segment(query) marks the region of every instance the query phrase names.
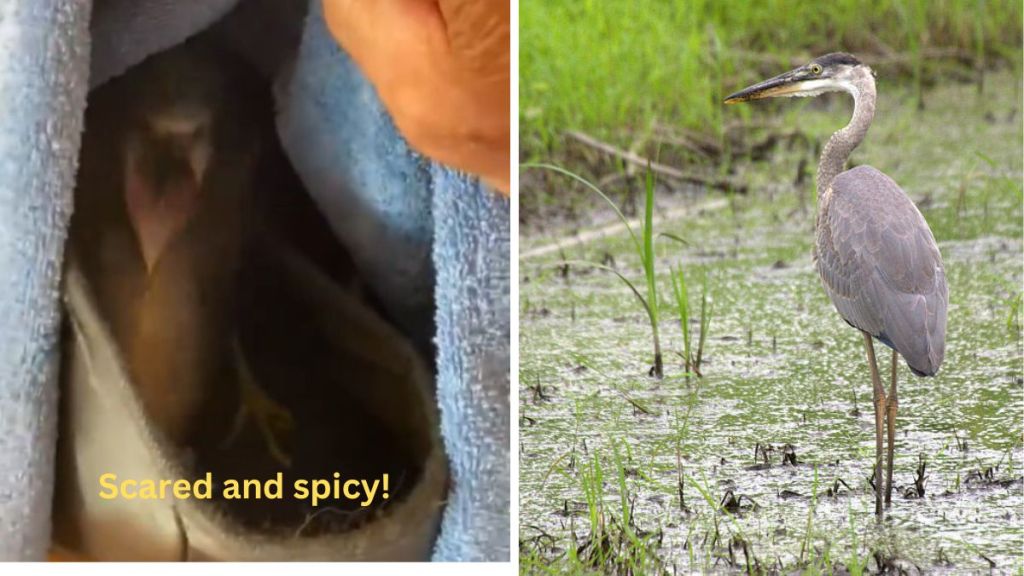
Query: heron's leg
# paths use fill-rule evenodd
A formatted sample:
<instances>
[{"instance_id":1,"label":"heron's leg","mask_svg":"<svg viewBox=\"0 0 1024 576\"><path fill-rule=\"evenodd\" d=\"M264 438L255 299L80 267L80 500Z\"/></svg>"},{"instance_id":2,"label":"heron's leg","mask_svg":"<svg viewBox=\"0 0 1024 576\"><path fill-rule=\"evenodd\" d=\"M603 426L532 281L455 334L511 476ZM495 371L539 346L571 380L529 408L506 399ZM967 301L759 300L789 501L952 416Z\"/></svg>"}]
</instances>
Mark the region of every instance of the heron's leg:
<instances>
[{"instance_id":1,"label":"heron's leg","mask_svg":"<svg viewBox=\"0 0 1024 576\"><path fill-rule=\"evenodd\" d=\"M894 453L895 433L895 423L898 406L897 395L897 382L898 354L894 349L892 354L891 375L891 383L889 393L887 400L887 413L886 417L887 427L887 477L885 499L885 503L887 507L891 504Z\"/></svg>"},{"instance_id":2,"label":"heron's leg","mask_svg":"<svg viewBox=\"0 0 1024 576\"><path fill-rule=\"evenodd\" d=\"M272 458L285 467L291 467L291 456L282 448L282 442L291 435L294 428L294 420L290 411L284 406L273 399L257 382L237 338L232 338L232 345L236 369L238 373L241 401L238 413L227 438L221 444L222 449L232 444L241 432L247 416L252 416Z\"/></svg>"},{"instance_id":3,"label":"heron's leg","mask_svg":"<svg viewBox=\"0 0 1024 576\"><path fill-rule=\"evenodd\" d=\"M875 476L876 516L881 519L883 512L883 505L884 479L882 470L884 417L886 401L885 392L881 382L873 346L871 334L863 333L868 361L871 372L873 388L876 431L876 449Z\"/></svg>"}]
</instances>

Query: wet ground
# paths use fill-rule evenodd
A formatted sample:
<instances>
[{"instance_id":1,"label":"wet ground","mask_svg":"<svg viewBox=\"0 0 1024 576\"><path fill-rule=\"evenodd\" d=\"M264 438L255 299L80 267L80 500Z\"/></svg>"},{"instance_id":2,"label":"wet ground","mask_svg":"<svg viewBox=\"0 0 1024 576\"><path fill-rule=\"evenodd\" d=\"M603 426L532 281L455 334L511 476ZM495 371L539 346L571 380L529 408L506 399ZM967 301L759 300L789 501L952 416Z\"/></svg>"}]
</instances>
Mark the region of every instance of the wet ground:
<instances>
[{"instance_id":1,"label":"wet ground","mask_svg":"<svg viewBox=\"0 0 1024 576\"><path fill-rule=\"evenodd\" d=\"M645 313L627 288L611 273L577 267L564 274L558 263L564 259L611 263L640 284L643 280L636 254L624 230L573 244L568 229L546 231L522 240L520 267L520 537L522 570L575 571L587 566L648 572L758 570L857 571L858 567L958 573L979 570L1021 574L1024 539L1022 316L1022 139L1019 77L992 73L980 95L976 85L958 84L927 91L922 112L905 89L880 82L878 119L852 160L888 172L917 203L933 229L943 255L950 289L946 359L937 378L917 378L901 363L893 504L885 523L874 522L871 477L875 445L870 380L860 335L840 319L821 288L810 257L814 219L813 158L804 184L793 185L801 157L812 159L810 147L779 148L770 161L736 165L737 176L751 185L747 196L697 192L660 194L657 213L687 214L660 223L655 231L677 234L690 244L659 240L658 280L665 379L650 378L651 336ZM668 269L682 265L691 279L690 301L696 307L700 290L697 279L707 273L713 313L700 378L686 376L678 353L683 345ZM846 121L852 107L844 96L833 96L825 103L783 102L801 109L786 118L822 142ZM750 110L750 119L767 119L783 109L768 105ZM883 374L888 375L889 349L877 346ZM608 538L591 539L594 524L604 525Z\"/></svg>"}]
</instances>

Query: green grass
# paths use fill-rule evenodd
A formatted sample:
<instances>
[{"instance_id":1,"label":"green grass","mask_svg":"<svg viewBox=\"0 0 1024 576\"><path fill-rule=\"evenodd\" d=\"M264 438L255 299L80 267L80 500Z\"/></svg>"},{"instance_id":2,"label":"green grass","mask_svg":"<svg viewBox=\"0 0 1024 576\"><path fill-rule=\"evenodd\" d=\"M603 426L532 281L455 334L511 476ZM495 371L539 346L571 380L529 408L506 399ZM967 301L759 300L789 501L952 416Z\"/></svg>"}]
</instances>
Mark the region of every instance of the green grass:
<instances>
[{"instance_id":1,"label":"green grass","mask_svg":"<svg viewBox=\"0 0 1024 576\"><path fill-rule=\"evenodd\" d=\"M569 573L573 574L596 573L629 574L660 573L665 569L655 552L658 546L658 532L645 533L638 529L632 517L632 505L621 444L613 441L611 461L602 462L602 455L595 451L592 456L581 464L579 470L562 470L563 475L571 472L585 498L586 532L578 535L573 529L573 537L565 552L553 558L546 556L542 547L546 542L536 539L523 545L520 555L520 572L529 574L538 573ZM607 489L609 485L614 486L619 498L618 517L605 504L610 495Z\"/></svg>"},{"instance_id":2,"label":"green grass","mask_svg":"<svg viewBox=\"0 0 1024 576\"><path fill-rule=\"evenodd\" d=\"M845 563L847 570L851 576L860 576L866 572L869 559L869 554L860 555L861 546L858 542L857 531L857 520L852 503L848 503L849 533L850 544L848 557Z\"/></svg>"},{"instance_id":3,"label":"green grass","mask_svg":"<svg viewBox=\"0 0 1024 576\"><path fill-rule=\"evenodd\" d=\"M570 177L601 197L614 211L630 235L643 270L646 288L646 296L621 272L611 267L589 262L567 261L563 265L575 264L592 267L612 272L631 290L648 315L653 341L653 358L652 375L659 379L663 378L663 361L659 333L658 295L656 282L653 226L654 194L655 185L653 174L648 168L645 175L645 207L644 216L639 236L612 200L599 188L579 175L559 167L547 164L523 164L523 169L536 168L549 170ZM676 236L669 234L664 236L670 239L680 240Z\"/></svg>"},{"instance_id":4,"label":"green grass","mask_svg":"<svg viewBox=\"0 0 1024 576\"><path fill-rule=\"evenodd\" d=\"M701 377L701 367L706 340L710 325L711 313L708 301L708 293L707 274L705 270L700 299L699 334L696 348L692 344L692 337L690 321L691 317L686 276L683 267L681 266L673 270L670 275L684 342L682 356L687 371Z\"/></svg>"},{"instance_id":5,"label":"green grass","mask_svg":"<svg viewBox=\"0 0 1024 576\"><path fill-rule=\"evenodd\" d=\"M1009 312L1007 318L1007 330L1014 334L1020 331L1020 323L1019 319L1022 300L1024 300L1024 294L1018 292L1008 300L1008 304Z\"/></svg>"},{"instance_id":6,"label":"green grass","mask_svg":"<svg viewBox=\"0 0 1024 576\"><path fill-rule=\"evenodd\" d=\"M705 133L721 135L723 120L722 96L749 83L789 68L793 62L840 49L856 53L888 78L901 76L913 81L918 99L926 76L944 73L956 60L977 69L1002 64L1021 70L1022 9L1020 0L880 0L834 0L824 4L794 0L769 0L757 2L723 2L712 0L630 2L626 0L523 0L520 4L520 128L523 160L545 158L561 145L564 130L578 129L625 147L656 123L696 129ZM957 54L957 59L933 57L939 54Z\"/></svg>"}]
</instances>

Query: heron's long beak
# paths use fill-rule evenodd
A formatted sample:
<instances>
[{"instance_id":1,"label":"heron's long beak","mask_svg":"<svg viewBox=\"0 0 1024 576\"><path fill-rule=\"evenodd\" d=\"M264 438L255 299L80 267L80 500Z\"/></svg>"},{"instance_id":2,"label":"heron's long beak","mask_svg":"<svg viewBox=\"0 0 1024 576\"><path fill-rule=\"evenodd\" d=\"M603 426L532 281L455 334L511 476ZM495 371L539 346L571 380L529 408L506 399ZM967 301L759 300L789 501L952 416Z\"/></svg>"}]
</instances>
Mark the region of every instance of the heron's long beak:
<instances>
[{"instance_id":1,"label":"heron's long beak","mask_svg":"<svg viewBox=\"0 0 1024 576\"><path fill-rule=\"evenodd\" d=\"M830 79L822 77L811 72L804 66L779 75L751 86L728 96L724 102L728 104L740 103L752 100L774 97L813 96L834 88L834 84Z\"/></svg>"}]
</instances>

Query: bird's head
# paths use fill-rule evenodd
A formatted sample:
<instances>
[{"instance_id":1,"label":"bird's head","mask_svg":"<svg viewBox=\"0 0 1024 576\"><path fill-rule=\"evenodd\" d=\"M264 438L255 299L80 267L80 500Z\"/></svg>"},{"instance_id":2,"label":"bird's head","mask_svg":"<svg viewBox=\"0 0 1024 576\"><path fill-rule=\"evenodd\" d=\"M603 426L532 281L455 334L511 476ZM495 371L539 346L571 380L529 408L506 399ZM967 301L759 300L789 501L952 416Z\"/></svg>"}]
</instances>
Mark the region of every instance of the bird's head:
<instances>
[{"instance_id":1,"label":"bird's head","mask_svg":"<svg viewBox=\"0 0 1024 576\"><path fill-rule=\"evenodd\" d=\"M731 104L772 97L802 97L817 96L825 92L842 91L857 95L859 84L872 76L871 69L849 53L837 52L818 57L805 65L753 85L728 96L724 103Z\"/></svg>"},{"instance_id":2,"label":"bird's head","mask_svg":"<svg viewBox=\"0 0 1024 576\"><path fill-rule=\"evenodd\" d=\"M216 76L206 77L209 73L196 69L203 67L203 62L185 62L171 60L151 63L149 73L139 82L140 90L133 102L126 102L127 127L123 144L124 199L129 219L134 230L147 271L152 272L167 248L187 227L198 210L210 167L217 152L215 138L217 107Z\"/></svg>"}]
</instances>

